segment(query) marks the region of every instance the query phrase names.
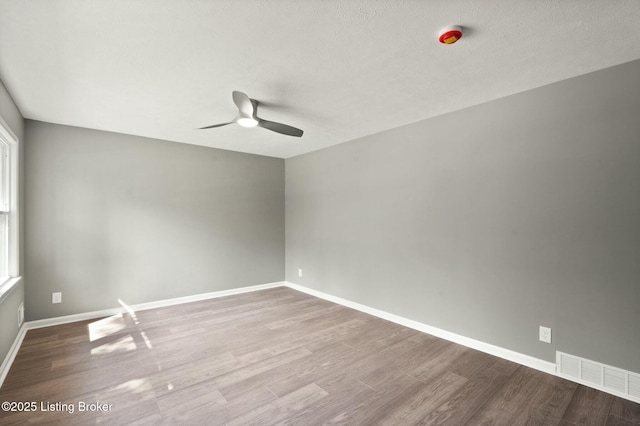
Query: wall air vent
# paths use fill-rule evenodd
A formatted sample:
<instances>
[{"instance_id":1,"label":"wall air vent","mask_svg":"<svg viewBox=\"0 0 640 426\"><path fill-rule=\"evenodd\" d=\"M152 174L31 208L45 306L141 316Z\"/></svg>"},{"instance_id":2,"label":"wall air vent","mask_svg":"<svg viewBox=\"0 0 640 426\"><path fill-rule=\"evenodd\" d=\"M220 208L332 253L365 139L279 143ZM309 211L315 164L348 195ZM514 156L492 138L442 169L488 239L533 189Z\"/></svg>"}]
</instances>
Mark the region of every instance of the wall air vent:
<instances>
[{"instance_id":1,"label":"wall air vent","mask_svg":"<svg viewBox=\"0 0 640 426\"><path fill-rule=\"evenodd\" d=\"M20 328L24 322L24 304L20 304L18 308L18 328Z\"/></svg>"},{"instance_id":2,"label":"wall air vent","mask_svg":"<svg viewBox=\"0 0 640 426\"><path fill-rule=\"evenodd\" d=\"M629 378L629 395L630 395L640 401L640 375L631 375Z\"/></svg>"},{"instance_id":3,"label":"wall air vent","mask_svg":"<svg viewBox=\"0 0 640 426\"><path fill-rule=\"evenodd\" d=\"M627 399L636 402L640 403L640 374L624 370L594 361L561 352L556 352L557 374L559 376L590 387Z\"/></svg>"}]
</instances>

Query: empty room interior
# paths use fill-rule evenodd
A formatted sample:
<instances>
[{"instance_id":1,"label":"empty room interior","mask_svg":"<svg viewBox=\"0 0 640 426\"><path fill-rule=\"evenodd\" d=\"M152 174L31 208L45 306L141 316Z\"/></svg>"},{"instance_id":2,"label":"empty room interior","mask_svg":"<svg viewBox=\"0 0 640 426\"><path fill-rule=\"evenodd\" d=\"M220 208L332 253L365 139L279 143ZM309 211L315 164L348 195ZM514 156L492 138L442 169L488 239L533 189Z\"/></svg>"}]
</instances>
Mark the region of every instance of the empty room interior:
<instances>
[{"instance_id":1,"label":"empty room interior","mask_svg":"<svg viewBox=\"0 0 640 426\"><path fill-rule=\"evenodd\" d=\"M476 425L640 425L640 2L636 1L340 1L0 0L0 424L218 425L415 424Z\"/></svg>"}]
</instances>

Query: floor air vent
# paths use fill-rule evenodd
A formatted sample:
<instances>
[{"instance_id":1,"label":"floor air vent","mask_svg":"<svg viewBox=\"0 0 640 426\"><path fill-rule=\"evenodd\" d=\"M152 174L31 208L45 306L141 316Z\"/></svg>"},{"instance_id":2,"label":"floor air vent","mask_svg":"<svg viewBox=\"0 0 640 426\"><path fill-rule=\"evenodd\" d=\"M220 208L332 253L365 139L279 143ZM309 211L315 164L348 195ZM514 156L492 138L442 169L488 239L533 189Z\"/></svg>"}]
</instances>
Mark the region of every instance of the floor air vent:
<instances>
[{"instance_id":1,"label":"floor air vent","mask_svg":"<svg viewBox=\"0 0 640 426\"><path fill-rule=\"evenodd\" d=\"M572 355L566 354L561 352L557 352L556 360L557 364L557 375L571 380L636 402L640 402L640 374L638 374Z\"/></svg>"}]
</instances>

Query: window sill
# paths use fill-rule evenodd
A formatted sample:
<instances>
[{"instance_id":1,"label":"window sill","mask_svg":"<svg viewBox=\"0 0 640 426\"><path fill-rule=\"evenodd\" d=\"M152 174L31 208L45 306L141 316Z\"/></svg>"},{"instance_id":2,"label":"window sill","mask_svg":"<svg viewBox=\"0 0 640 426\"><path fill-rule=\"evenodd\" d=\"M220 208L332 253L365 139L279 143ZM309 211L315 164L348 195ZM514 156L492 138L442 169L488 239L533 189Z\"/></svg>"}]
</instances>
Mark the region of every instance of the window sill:
<instances>
[{"instance_id":1,"label":"window sill","mask_svg":"<svg viewBox=\"0 0 640 426\"><path fill-rule=\"evenodd\" d=\"M17 286L20 281L21 281L22 277L12 277L0 285L0 305L4 301Z\"/></svg>"}]
</instances>

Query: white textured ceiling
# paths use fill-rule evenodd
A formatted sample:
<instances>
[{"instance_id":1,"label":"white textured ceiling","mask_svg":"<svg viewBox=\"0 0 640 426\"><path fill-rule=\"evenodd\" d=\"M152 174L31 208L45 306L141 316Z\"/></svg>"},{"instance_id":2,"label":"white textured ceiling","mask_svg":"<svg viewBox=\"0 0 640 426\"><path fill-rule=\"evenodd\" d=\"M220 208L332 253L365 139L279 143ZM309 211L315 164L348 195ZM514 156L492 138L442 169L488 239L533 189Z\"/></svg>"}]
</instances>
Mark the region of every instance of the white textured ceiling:
<instances>
[{"instance_id":1,"label":"white textured ceiling","mask_svg":"<svg viewBox=\"0 0 640 426\"><path fill-rule=\"evenodd\" d=\"M139 0L0 0L0 76L25 118L286 158L614 65L640 58L640 0L510 0L459 1L293 0L229 1ZM259 128L245 129L235 125L200 132L192 129L232 119L236 111L231 96L232 90L241 90L261 102L260 117L299 127L306 132L301 139L284 136ZM454 23L466 28L460 42L447 47L436 42L439 30Z\"/></svg>"}]
</instances>

